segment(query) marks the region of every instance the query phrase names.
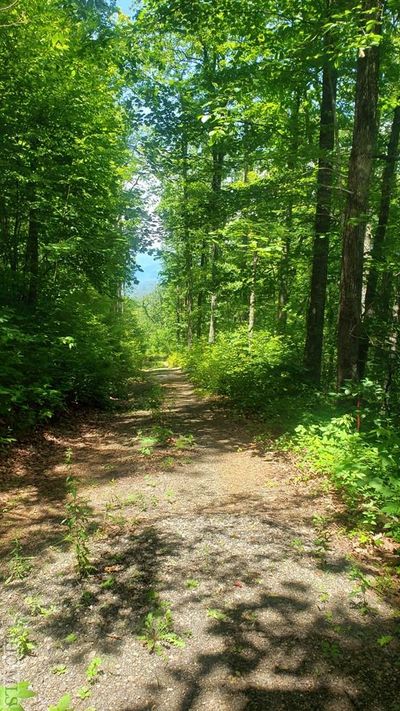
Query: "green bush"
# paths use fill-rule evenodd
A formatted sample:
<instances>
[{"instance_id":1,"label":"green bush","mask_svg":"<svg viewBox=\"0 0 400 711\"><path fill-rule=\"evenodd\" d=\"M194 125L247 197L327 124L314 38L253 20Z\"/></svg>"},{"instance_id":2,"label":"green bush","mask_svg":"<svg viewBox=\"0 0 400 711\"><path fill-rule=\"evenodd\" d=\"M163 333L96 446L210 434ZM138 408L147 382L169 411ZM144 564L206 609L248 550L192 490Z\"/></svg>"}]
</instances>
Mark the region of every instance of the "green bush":
<instances>
[{"instance_id":1,"label":"green bush","mask_svg":"<svg viewBox=\"0 0 400 711\"><path fill-rule=\"evenodd\" d=\"M298 366L288 340L264 330L255 333L250 346L246 328L241 328L233 332L219 334L215 345L210 345L203 341L197 343L193 348L182 353L182 364L196 384L210 391L228 396L244 409L266 412L276 410L277 402L286 397L298 395L306 389L302 384L302 369Z\"/></svg>"},{"instance_id":2,"label":"green bush","mask_svg":"<svg viewBox=\"0 0 400 711\"><path fill-rule=\"evenodd\" d=\"M395 427L388 422L385 424L378 419L376 425L364 431L356 431L354 414L346 414L339 417L332 417L328 422L321 424L299 425L289 443L300 455L303 461L317 471L328 474L333 481L343 492L350 505L360 510L366 524L372 528L380 524L400 541L400 437Z\"/></svg>"},{"instance_id":3,"label":"green bush","mask_svg":"<svg viewBox=\"0 0 400 711\"><path fill-rule=\"evenodd\" d=\"M355 393L347 389L340 394L324 395L308 385L294 348L287 340L263 330L256 333L250 346L245 328L220 334L214 346L202 341L174 356L174 362L185 368L193 382L207 391L226 395L241 408L261 413L268 421L273 430L285 432L280 445L296 451L304 463L316 471L326 473L343 494L351 507L361 512L365 524L372 529L379 525L400 541L400 436L395 422L391 420L385 410L384 394L379 386L367 379L359 384ZM361 424L361 431L357 430L357 418ZM361 411L357 411L356 402L361 404Z\"/></svg>"},{"instance_id":4,"label":"green bush","mask_svg":"<svg viewBox=\"0 0 400 711\"><path fill-rule=\"evenodd\" d=\"M60 299L47 310L38 310L35 314L19 313L10 309L4 309L0 319L0 430L1 442L11 441L15 436L37 424L46 421L68 404L81 405L93 404L103 406L110 404L111 398L125 395L128 379L136 375L142 363L144 352L143 342L131 303L125 302L123 313L117 313L111 299L100 295L92 288L87 286L77 292Z\"/></svg>"}]
</instances>

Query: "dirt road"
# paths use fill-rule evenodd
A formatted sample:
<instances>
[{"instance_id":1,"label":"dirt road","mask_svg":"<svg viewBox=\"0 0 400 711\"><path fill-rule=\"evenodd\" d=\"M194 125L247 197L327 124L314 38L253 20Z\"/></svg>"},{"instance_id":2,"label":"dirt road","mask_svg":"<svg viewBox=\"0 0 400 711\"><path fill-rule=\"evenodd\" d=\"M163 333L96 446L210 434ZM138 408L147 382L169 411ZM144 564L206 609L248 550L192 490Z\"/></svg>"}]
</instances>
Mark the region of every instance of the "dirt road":
<instances>
[{"instance_id":1,"label":"dirt road","mask_svg":"<svg viewBox=\"0 0 400 711\"><path fill-rule=\"evenodd\" d=\"M72 697L71 708L101 711L197 711L303 710L343 711L353 709L399 711L399 618L392 606L373 590L376 582L367 572L366 590L357 592L363 580L363 567L348 558L350 547L335 525L337 503L323 480L302 478L285 455L260 445L263 426L234 414L218 400L199 398L179 369L160 369L151 374L161 385L165 395L163 407L96 415L71 427L52 427L40 447L21 448L12 459L13 476L5 481L3 517L4 551L9 550L9 539L19 535L33 566L30 575L3 588L1 599L1 619L4 636L17 615L24 617L36 646L34 653L17 662L12 649L4 659L6 678L30 681L38 697L23 708L46 710L68 691ZM72 552L64 543L65 474L72 473L79 479L80 494L89 500L91 522L90 549L95 572L82 582L77 579ZM91 683L85 675L92 656L101 658L100 672ZM35 612L28 598L38 598L48 613ZM159 446L148 442L156 431L163 440ZM68 447L73 451L70 468L64 458Z\"/></svg>"}]
</instances>

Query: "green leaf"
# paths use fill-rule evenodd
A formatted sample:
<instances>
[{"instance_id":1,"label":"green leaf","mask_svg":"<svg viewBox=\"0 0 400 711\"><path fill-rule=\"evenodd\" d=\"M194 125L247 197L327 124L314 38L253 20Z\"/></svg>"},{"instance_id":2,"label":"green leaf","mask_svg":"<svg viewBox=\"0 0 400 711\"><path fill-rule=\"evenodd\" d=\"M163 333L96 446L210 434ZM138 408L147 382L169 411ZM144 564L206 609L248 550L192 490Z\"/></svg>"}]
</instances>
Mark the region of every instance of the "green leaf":
<instances>
[{"instance_id":1,"label":"green leaf","mask_svg":"<svg viewBox=\"0 0 400 711\"><path fill-rule=\"evenodd\" d=\"M65 694L56 705L53 705L49 707L49 711L73 711L73 708L71 706L71 697L69 694Z\"/></svg>"},{"instance_id":2,"label":"green leaf","mask_svg":"<svg viewBox=\"0 0 400 711\"><path fill-rule=\"evenodd\" d=\"M381 637L377 639L377 643L382 647L386 646L395 638L391 635L382 635Z\"/></svg>"},{"instance_id":3,"label":"green leaf","mask_svg":"<svg viewBox=\"0 0 400 711\"><path fill-rule=\"evenodd\" d=\"M207 610L207 617L220 621L225 621L228 619L228 615L221 610L217 609L210 608L208 609Z\"/></svg>"},{"instance_id":4,"label":"green leaf","mask_svg":"<svg viewBox=\"0 0 400 711\"><path fill-rule=\"evenodd\" d=\"M25 711L19 702L19 701L35 697L37 694L30 689L30 682L22 681L10 687L0 686L0 711Z\"/></svg>"}]
</instances>

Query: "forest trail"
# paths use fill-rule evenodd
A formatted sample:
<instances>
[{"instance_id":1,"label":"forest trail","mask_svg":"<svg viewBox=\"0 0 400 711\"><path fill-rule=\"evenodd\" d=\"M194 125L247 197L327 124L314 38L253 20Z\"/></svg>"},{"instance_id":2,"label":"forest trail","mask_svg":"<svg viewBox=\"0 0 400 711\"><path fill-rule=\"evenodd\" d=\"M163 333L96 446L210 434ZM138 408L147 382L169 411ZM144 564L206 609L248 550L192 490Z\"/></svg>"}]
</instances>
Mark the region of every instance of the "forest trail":
<instances>
[{"instance_id":1,"label":"forest trail","mask_svg":"<svg viewBox=\"0 0 400 711\"><path fill-rule=\"evenodd\" d=\"M349 541L340 536L337 525L323 526L323 522L335 515L337 504L321 479L301 477L285 454L261 446L259 438L266 426L231 412L221 400L198 396L179 369L158 369L151 374L164 389L163 408L98 413L71 428L51 427L40 450L21 450L15 456L2 521L3 542L18 534L38 561L28 577L5 588L1 601L2 632L18 613L27 616L26 597L39 597L53 611L48 616L30 617L30 628L37 643L35 654L13 664L13 672L21 680L29 680L39 696L25 708L44 711L65 692L71 692L76 710L92 707L99 711L236 711L292 709L340 711L351 709L398 711L399 666L394 660L398 622L391 607L371 589L354 595L358 580L348 560ZM80 481L80 493L88 499L95 525L90 544L96 573L77 586L72 555L62 542L66 473L71 471ZM169 601L173 619L170 628L184 648L170 646L160 655L150 653L137 638L149 609L167 621L162 601ZM76 689L85 685L85 670L94 653L101 657L103 672L89 688L89 700L77 700ZM169 432L167 443L146 454L138 439L156 426ZM72 449L72 465L65 465L65 449ZM65 668L62 674L50 673L56 666Z\"/></svg>"}]
</instances>

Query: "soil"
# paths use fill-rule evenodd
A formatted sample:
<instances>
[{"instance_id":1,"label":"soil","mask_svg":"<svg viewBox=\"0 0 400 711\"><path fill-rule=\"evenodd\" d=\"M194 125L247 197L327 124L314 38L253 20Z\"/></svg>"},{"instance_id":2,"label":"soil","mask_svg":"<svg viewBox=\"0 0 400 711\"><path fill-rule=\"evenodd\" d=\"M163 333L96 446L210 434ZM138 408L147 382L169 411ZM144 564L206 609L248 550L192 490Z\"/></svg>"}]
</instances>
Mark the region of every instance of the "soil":
<instances>
[{"instance_id":1,"label":"soil","mask_svg":"<svg viewBox=\"0 0 400 711\"><path fill-rule=\"evenodd\" d=\"M344 508L323 478L300 473L289 456L261 442L266 425L235 413L220 399L199 397L178 368L152 371L165 395L162 409L136 410L131 403L111 413L90 412L54 425L28 444L17 447L4 463L2 485L1 548L3 568L0 620L4 644L0 685L29 680L38 697L21 702L24 710L46 710L68 692L75 711L266 711L291 709L345 711L352 709L400 711L400 614L390 575L385 574L384 559L393 565L395 550L387 543L379 554L372 546L362 548L346 536L343 524ZM73 550L66 540L66 477L72 474L78 481L79 495L89 503L91 574L84 580L77 575ZM36 645L31 655L18 659L6 631L22 616ZM22 579L3 583L9 572L10 550L18 537L31 572ZM144 438L155 427L162 428L164 443L153 449ZM90 683L85 676L92 658L101 658L100 671ZM153 627L165 623L164 631L146 636L145 621Z\"/></svg>"}]
</instances>

